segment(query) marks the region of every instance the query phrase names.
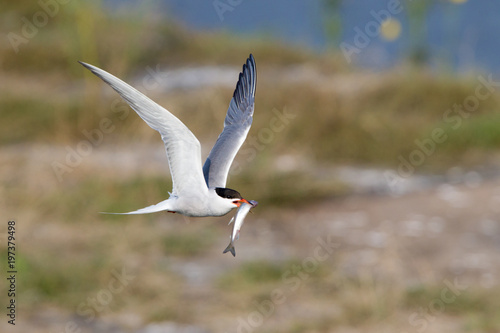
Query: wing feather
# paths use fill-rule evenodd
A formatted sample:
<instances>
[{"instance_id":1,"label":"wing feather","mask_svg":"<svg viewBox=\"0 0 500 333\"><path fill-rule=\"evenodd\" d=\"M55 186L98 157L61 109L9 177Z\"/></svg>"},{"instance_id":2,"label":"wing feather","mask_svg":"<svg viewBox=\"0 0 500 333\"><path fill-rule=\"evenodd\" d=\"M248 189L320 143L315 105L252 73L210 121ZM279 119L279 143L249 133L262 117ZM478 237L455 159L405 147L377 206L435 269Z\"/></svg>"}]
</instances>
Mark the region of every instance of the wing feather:
<instances>
[{"instance_id":1,"label":"wing feather","mask_svg":"<svg viewBox=\"0 0 500 333\"><path fill-rule=\"evenodd\" d=\"M202 173L201 164L201 153L200 144L198 140L190 130L177 118L168 111L131 86L119 79L103 70L89 64L79 62L85 67L113 88L150 127L159 132L164 143L170 169L172 177L173 187L172 195L177 196L199 191L208 190Z\"/></svg>"},{"instance_id":2,"label":"wing feather","mask_svg":"<svg viewBox=\"0 0 500 333\"><path fill-rule=\"evenodd\" d=\"M251 53L249 57L244 65L231 100L224 123L224 128L207 158L203 168L204 177L208 187L225 187L229 170L232 163L238 151L245 140L252 124L254 109L255 92L257 75L254 57Z\"/></svg>"}]
</instances>

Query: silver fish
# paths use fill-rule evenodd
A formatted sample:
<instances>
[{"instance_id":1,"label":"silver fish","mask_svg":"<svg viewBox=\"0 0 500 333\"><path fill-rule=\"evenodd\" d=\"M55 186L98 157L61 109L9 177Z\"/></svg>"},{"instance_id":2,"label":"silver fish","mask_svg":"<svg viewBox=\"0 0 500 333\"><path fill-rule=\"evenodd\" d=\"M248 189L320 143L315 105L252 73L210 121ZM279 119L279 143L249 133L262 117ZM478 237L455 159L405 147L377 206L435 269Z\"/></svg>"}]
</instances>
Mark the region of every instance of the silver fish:
<instances>
[{"instance_id":1,"label":"silver fish","mask_svg":"<svg viewBox=\"0 0 500 333\"><path fill-rule=\"evenodd\" d=\"M245 218L251 208L257 207L258 202L250 199L249 204L244 202L240 206L235 216L230 220L229 225L234 221L233 229L230 238L230 242L226 249L222 253L230 252L234 257L235 253L234 242L239 238L239 234Z\"/></svg>"}]
</instances>

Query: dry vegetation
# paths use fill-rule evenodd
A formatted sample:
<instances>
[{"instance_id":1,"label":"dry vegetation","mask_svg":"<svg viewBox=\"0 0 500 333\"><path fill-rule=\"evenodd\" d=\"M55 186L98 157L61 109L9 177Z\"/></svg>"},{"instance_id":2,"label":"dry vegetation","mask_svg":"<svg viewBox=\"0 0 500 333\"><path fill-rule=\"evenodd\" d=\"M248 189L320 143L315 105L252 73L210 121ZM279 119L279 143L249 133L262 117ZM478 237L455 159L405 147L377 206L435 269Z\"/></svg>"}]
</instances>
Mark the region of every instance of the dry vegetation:
<instances>
[{"instance_id":1,"label":"dry vegetation","mask_svg":"<svg viewBox=\"0 0 500 333\"><path fill-rule=\"evenodd\" d=\"M499 94L486 98L456 130L443 117L447 110L476 92L477 76L458 78L404 66L385 73L365 73L349 69L335 53L319 55L293 49L261 38L243 39L226 34L196 34L153 15L148 7L110 15L95 2L70 3L15 54L7 43L0 48L0 141L2 152L0 200L3 223L12 218L18 221L19 325L29 332L63 332L68 321L84 332L136 332L153 323L174 322L178 330L194 325L215 332L233 332L243 325L263 321L255 331L270 332L325 332L380 331L435 332L446 331L491 332L500 330L498 263L495 257L499 232L493 198L498 198L497 184L482 191L465 187L459 190L470 195L469 211L443 206L438 189L401 198L351 197L349 187L330 176L330 170L337 165L397 167L399 155L407 156L416 148L415 141L430 137L434 128L443 128L449 137L417 172L442 171L457 165L476 166L494 161L500 140ZM130 217L98 215L98 211L122 211L142 207L164 199L171 185L158 135L131 112L122 120L114 107L117 96L75 61L82 60L99 66L130 82L140 84L148 66L168 69L206 65L240 66L250 51L256 57L259 72L255 119L250 135L260 146L247 142L238 158L242 168L232 172L229 185L261 203L247 219L235 258L221 254L229 236L228 218L189 219L165 213ZM184 121L203 142L213 142L220 131L232 88L220 86L188 90L152 91L150 95ZM75 149L86 138L82 132L100 128L103 117L111 119L115 128L79 163L59 180L53 170L53 161L64 161L70 148ZM31 17L39 8L28 3L3 4L0 31L3 38L9 31L20 31L20 16ZM451 280L465 276L468 289L426 318L422 313L441 298L445 280ZM452 270L465 255L487 252L489 268L479 265L461 275ZM291 115L288 122L267 141L260 130L270 127L278 113ZM107 293L122 269L132 277L119 292ZM316 255L319 244L330 236L337 246L322 259ZM476 226L493 219L493 226L480 234ZM420 221L419 237L412 236L411 221ZM105 306L92 307L96 299L105 300ZM485 288L484 276L493 277L493 282ZM0 295L6 295L6 285L1 284ZM3 318L0 327L10 329Z\"/></svg>"}]
</instances>

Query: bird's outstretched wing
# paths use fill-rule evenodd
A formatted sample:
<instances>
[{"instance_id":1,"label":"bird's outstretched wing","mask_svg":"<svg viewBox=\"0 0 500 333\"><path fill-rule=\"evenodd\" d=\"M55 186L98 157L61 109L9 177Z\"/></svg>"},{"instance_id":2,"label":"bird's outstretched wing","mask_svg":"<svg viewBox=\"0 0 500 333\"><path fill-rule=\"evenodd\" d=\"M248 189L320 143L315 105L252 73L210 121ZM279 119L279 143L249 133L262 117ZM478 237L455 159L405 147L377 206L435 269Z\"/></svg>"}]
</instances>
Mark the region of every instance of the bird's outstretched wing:
<instances>
[{"instance_id":1,"label":"bird's outstretched wing","mask_svg":"<svg viewBox=\"0 0 500 333\"><path fill-rule=\"evenodd\" d=\"M79 62L85 67L113 88L150 127L159 132L164 143L172 177L173 187L172 195L176 196L196 192L201 192L208 189L203 176L201 166L201 155L200 144L198 140L188 128L177 118L168 111L131 86L119 79L103 70L89 64Z\"/></svg>"},{"instance_id":2,"label":"bird's outstretched wing","mask_svg":"<svg viewBox=\"0 0 500 333\"><path fill-rule=\"evenodd\" d=\"M209 155L203 167L203 172L206 182L209 187L225 187L229 169L238 151L246 138L252 123L253 118L256 81L257 78L255 61L251 53L249 57L244 65L231 100L224 123L224 127Z\"/></svg>"}]
</instances>

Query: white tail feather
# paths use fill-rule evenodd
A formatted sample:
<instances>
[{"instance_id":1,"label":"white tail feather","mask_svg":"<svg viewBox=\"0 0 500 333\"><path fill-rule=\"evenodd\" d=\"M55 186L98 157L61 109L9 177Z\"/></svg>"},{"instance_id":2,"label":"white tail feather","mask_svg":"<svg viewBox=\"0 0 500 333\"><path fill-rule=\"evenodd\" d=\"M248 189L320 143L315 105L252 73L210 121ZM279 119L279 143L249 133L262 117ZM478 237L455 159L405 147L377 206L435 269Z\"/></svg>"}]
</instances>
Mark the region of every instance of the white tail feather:
<instances>
[{"instance_id":1,"label":"white tail feather","mask_svg":"<svg viewBox=\"0 0 500 333\"><path fill-rule=\"evenodd\" d=\"M170 198L157 204L153 205L134 211L122 213L100 212L103 214L128 215L137 214L145 214L157 212L162 211L172 211Z\"/></svg>"}]
</instances>

